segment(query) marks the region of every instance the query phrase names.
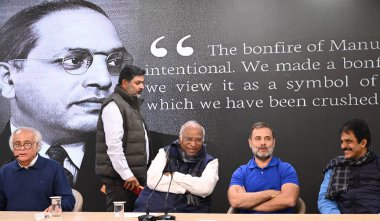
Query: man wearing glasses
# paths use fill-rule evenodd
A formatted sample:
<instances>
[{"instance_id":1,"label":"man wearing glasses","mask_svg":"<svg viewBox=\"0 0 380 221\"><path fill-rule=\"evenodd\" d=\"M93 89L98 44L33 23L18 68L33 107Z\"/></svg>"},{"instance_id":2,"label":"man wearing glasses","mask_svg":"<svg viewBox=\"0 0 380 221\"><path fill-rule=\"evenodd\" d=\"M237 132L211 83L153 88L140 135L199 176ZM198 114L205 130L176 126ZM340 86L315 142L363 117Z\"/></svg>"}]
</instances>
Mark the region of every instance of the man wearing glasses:
<instances>
[{"instance_id":1,"label":"man wearing glasses","mask_svg":"<svg viewBox=\"0 0 380 221\"><path fill-rule=\"evenodd\" d=\"M188 121L180 128L179 138L167 147L161 148L149 168L147 185L141 193L136 201L135 208L135 212L145 212L147 204L151 212L177 212L208 213L211 209L211 195L219 178L218 175L218 160L207 153L204 142L205 134L204 127L195 121ZM166 219L163 216L160 220ZM147 203L149 196L149 205Z\"/></svg>"},{"instance_id":2,"label":"man wearing glasses","mask_svg":"<svg viewBox=\"0 0 380 221\"><path fill-rule=\"evenodd\" d=\"M71 188L63 170L62 166L55 161L44 158L38 154L41 147L41 134L33 128L22 127L15 130L9 140L9 144L14 156L17 160L4 165L0 170L0 211L6 210L15 211L51 211L51 196L62 196L61 206L64 211L72 211L75 203Z\"/></svg>"},{"instance_id":3,"label":"man wearing glasses","mask_svg":"<svg viewBox=\"0 0 380 221\"><path fill-rule=\"evenodd\" d=\"M49 1L26 9L16 14L7 21L0 30L0 83L2 96L10 100L11 118L0 138L3 144L11 132L22 126L34 127L44 135L40 154L44 157L57 160L63 165L70 184L81 192L84 198L83 210L103 210L102 196L99 190L101 183L94 175L95 147L95 134L98 115L102 103L112 91L117 81L120 70L127 65L132 64L133 59L123 46L113 25L103 10L94 4L84 1ZM3 149L0 154L3 162L11 156Z\"/></svg>"}]
</instances>

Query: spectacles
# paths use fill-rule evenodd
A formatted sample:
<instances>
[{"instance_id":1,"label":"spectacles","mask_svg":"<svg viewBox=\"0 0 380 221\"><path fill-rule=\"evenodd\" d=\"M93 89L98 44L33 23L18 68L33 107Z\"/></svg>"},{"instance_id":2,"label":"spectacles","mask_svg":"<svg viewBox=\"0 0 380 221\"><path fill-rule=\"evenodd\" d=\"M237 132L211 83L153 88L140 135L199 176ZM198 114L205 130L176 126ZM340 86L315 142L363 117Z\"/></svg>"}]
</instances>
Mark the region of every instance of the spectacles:
<instances>
[{"instance_id":1,"label":"spectacles","mask_svg":"<svg viewBox=\"0 0 380 221\"><path fill-rule=\"evenodd\" d=\"M113 52L108 55L102 52L92 54L88 51L83 49L76 49L68 51L62 58L53 58L55 62L60 62L62 67L68 73L74 75L80 75L85 73L92 64L94 55L100 54L107 56L105 59L109 73L112 75L119 76L120 72L124 67L133 63L134 59L132 55L125 50ZM52 60L50 59L41 59L30 58L26 59L13 59L9 61L28 60Z\"/></svg>"},{"instance_id":2,"label":"spectacles","mask_svg":"<svg viewBox=\"0 0 380 221\"><path fill-rule=\"evenodd\" d=\"M31 148L36 142L32 143L28 143L20 144L13 144L13 149L15 150L19 150L23 147L25 149L31 149Z\"/></svg>"},{"instance_id":3,"label":"spectacles","mask_svg":"<svg viewBox=\"0 0 380 221\"><path fill-rule=\"evenodd\" d=\"M202 143L203 142L203 138L195 138L187 137L183 137L183 140L186 142L190 142L194 141L196 143Z\"/></svg>"}]
</instances>

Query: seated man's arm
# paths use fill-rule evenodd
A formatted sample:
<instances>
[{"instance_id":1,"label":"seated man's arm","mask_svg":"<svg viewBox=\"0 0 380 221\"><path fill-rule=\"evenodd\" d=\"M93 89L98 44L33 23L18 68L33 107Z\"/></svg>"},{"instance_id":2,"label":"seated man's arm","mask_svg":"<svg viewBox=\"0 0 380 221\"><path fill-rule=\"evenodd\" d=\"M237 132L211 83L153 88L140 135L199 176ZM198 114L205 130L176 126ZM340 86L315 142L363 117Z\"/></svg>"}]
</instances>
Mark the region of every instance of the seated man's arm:
<instances>
[{"instance_id":1,"label":"seated man's arm","mask_svg":"<svg viewBox=\"0 0 380 221\"><path fill-rule=\"evenodd\" d=\"M2 180L3 180L3 171L1 167L0 169L0 211L5 211L6 209L6 203L7 205L6 197L4 192Z\"/></svg>"},{"instance_id":2,"label":"seated man's arm","mask_svg":"<svg viewBox=\"0 0 380 221\"><path fill-rule=\"evenodd\" d=\"M232 177L230 187L228 194L229 200L232 207L236 208L240 208L253 210L263 212L271 212L295 206L299 193L298 177L293 167L289 164L285 163L279 167L279 174L281 178L281 190L269 190L253 192L246 192L245 189L240 189L233 186L235 185L244 186L246 174L246 168L244 165L235 171Z\"/></svg>"},{"instance_id":3,"label":"seated man's arm","mask_svg":"<svg viewBox=\"0 0 380 221\"><path fill-rule=\"evenodd\" d=\"M276 196L280 193L280 191L272 190L268 190L256 192L246 192L243 186L237 185L231 185L228 190L228 198L230 205L234 208L251 209L258 205L259 205L271 199Z\"/></svg>"},{"instance_id":4,"label":"seated man's arm","mask_svg":"<svg viewBox=\"0 0 380 221\"><path fill-rule=\"evenodd\" d=\"M288 163L283 163L278 166L278 171L280 176L281 182L281 187L280 194L274 197L270 200L259 205L253 208L254 210L262 212L273 212L284 209L292 207L296 205L299 195L300 190L299 185L298 177L296 172L294 168Z\"/></svg>"},{"instance_id":5,"label":"seated man's arm","mask_svg":"<svg viewBox=\"0 0 380 221\"><path fill-rule=\"evenodd\" d=\"M206 166L200 177L194 177L189 174L185 174L178 172L174 172L173 175L173 182L177 183L179 185L184 188L189 192L195 195L203 197L207 197L208 196L212 193L219 178L218 175L218 159L213 159L215 160L210 161Z\"/></svg>"},{"instance_id":6,"label":"seated man's arm","mask_svg":"<svg viewBox=\"0 0 380 221\"><path fill-rule=\"evenodd\" d=\"M246 180L248 175L248 169L247 165L243 165L238 168L233 174L231 178L230 185L228 192L228 198L230 205L234 208L251 209L256 206L271 199L275 196L281 192L274 190L268 190L253 192L246 192L245 187Z\"/></svg>"},{"instance_id":7,"label":"seated man's arm","mask_svg":"<svg viewBox=\"0 0 380 221\"><path fill-rule=\"evenodd\" d=\"M324 176L324 179L320 187L320 189L318 197L318 208L321 214L340 214L340 211L335 201L329 200L331 199L326 199L325 197L328 187L331 177L332 171L331 169L327 171Z\"/></svg>"},{"instance_id":8,"label":"seated man's arm","mask_svg":"<svg viewBox=\"0 0 380 221\"><path fill-rule=\"evenodd\" d=\"M293 207L296 205L300 190L298 185L293 183L287 183L282 185L281 189L280 194L279 194L271 199L253 208L256 211L265 212L269 212L276 211L284 209L291 207Z\"/></svg>"},{"instance_id":9,"label":"seated man's arm","mask_svg":"<svg viewBox=\"0 0 380 221\"><path fill-rule=\"evenodd\" d=\"M59 166L57 168L54 183L54 189L55 195L63 197L61 199L62 210L65 211L72 211L74 207L75 203L75 199L73 195L71 186L70 185L64 172L64 171L63 167Z\"/></svg>"},{"instance_id":10,"label":"seated man's arm","mask_svg":"<svg viewBox=\"0 0 380 221\"><path fill-rule=\"evenodd\" d=\"M165 150L162 147L152 162L147 172L147 186L151 189L153 190L157 184L156 190L162 192L167 192L171 179L171 175L165 174L164 176L163 173L164 169L168 161L167 159ZM170 187L170 191L169 192L176 194L184 194L186 191L186 189L182 187L175 182L173 180Z\"/></svg>"}]
</instances>

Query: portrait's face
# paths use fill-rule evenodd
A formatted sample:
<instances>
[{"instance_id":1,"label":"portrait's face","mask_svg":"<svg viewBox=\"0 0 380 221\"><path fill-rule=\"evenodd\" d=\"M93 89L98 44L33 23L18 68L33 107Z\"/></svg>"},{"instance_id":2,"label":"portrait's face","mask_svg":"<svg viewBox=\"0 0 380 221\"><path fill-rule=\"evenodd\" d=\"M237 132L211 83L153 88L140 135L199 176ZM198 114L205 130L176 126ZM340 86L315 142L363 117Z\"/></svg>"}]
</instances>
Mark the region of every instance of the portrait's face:
<instances>
[{"instance_id":1,"label":"portrait's face","mask_svg":"<svg viewBox=\"0 0 380 221\"><path fill-rule=\"evenodd\" d=\"M182 150L186 152L187 155L192 156L196 155L202 147L203 145L203 132L201 127L194 125L190 125L185 128L184 129L182 134L180 137L180 146Z\"/></svg>"},{"instance_id":2,"label":"portrait's face","mask_svg":"<svg viewBox=\"0 0 380 221\"><path fill-rule=\"evenodd\" d=\"M345 159L357 159L366 154L367 150L366 143L367 145L367 141L368 140L364 139L359 143L355 135L352 131L347 132L349 133L343 132L342 131L341 138L341 148L343 151Z\"/></svg>"},{"instance_id":3,"label":"portrait's face","mask_svg":"<svg viewBox=\"0 0 380 221\"><path fill-rule=\"evenodd\" d=\"M268 128L257 128L252 131L251 138L248 139L249 144L255 157L259 159L264 160L270 158L273 154L274 149L275 145L275 140L273 137L272 131Z\"/></svg>"},{"instance_id":4,"label":"portrait's face","mask_svg":"<svg viewBox=\"0 0 380 221\"><path fill-rule=\"evenodd\" d=\"M123 80L122 83L122 87L126 92L129 95L133 97L133 96L140 97L142 92L144 88L144 77L143 75L139 76L139 75L131 79L131 81Z\"/></svg>"},{"instance_id":5,"label":"portrait's face","mask_svg":"<svg viewBox=\"0 0 380 221\"><path fill-rule=\"evenodd\" d=\"M36 128L43 134L46 142L72 142L83 137L86 133L95 131L99 112L102 102L113 90L118 78L110 74L107 68L106 57L112 52L121 50L123 47L117 33L110 20L100 13L87 9L78 9L56 12L45 17L35 24L38 40L36 46L30 52L22 70L12 76L14 85L15 98L11 102L13 121L17 126L28 126ZM63 67L61 58L74 49L86 50L93 55L93 60L85 73L75 75L67 73ZM70 62L73 67L79 61L74 58L70 58L64 62ZM47 59L45 60L32 60L37 59Z\"/></svg>"},{"instance_id":6,"label":"portrait's face","mask_svg":"<svg viewBox=\"0 0 380 221\"><path fill-rule=\"evenodd\" d=\"M13 150L14 156L18 155L17 159L19 163L23 166L28 166L31 162L36 156L38 151L38 144L35 138L35 137L34 133L28 130L19 130L14 134L12 142L13 142Z\"/></svg>"}]
</instances>

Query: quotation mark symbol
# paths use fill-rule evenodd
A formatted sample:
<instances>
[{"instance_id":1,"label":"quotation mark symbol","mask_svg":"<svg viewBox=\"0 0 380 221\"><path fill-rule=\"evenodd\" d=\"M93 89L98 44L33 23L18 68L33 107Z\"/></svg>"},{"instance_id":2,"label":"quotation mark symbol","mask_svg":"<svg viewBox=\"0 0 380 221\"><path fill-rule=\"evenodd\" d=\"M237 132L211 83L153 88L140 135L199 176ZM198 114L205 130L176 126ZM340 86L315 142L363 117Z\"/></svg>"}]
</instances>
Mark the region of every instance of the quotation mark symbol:
<instances>
[{"instance_id":1,"label":"quotation mark symbol","mask_svg":"<svg viewBox=\"0 0 380 221\"><path fill-rule=\"evenodd\" d=\"M187 39L191 37L191 35L188 35L179 40L176 47L178 54L180 54L182 56L188 56L192 55L194 51L192 47L183 47L183 42ZM157 57L162 57L166 56L167 52L168 51L164 48L157 48L157 43L164 38L164 36L160 36L162 37L157 38L151 45L150 49L152 54Z\"/></svg>"},{"instance_id":2,"label":"quotation mark symbol","mask_svg":"<svg viewBox=\"0 0 380 221\"><path fill-rule=\"evenodd\" d=\"M157 48L157 46L156 46L159 41L164 38L164 36L160 36L162 37L157 38L151 45L150 49L152 54L157 57L163 57L167 54L167 50L164 48Z\"/></svg>"},{"instance_id":3,"label":"quotation mark symbol","mask_svg":"<svg viewBox=\"0 0 380 221\"><path fill-rule=\"evenodd\" d=\"M186 36L180 40L177 44L177 51L180 55L184 56L188 56L192 55L194 51L193 48L189 47L183 47L182 44L185 40L191 37L191 35L188 35Z\"/></svg>"}]
</instances>

